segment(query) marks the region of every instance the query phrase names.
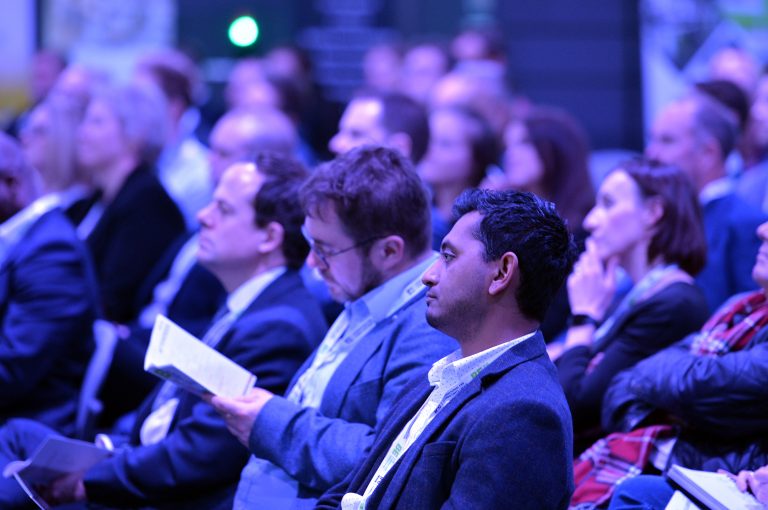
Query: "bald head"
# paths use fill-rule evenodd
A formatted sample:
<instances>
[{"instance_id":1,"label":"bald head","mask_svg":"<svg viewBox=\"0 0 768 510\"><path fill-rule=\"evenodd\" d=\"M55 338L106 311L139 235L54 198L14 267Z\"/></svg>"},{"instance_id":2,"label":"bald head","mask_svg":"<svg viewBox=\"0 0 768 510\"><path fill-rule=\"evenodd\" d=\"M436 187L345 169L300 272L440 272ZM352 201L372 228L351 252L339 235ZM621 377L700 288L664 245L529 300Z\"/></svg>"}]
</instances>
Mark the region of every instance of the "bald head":
<instances>
[{"instance_id":1,"label":"bald head","mask_svg":"<svg viewBox=\"0 0 768 510\"><path fill-rule=\"evenodd\" d=\"M257 109L239 109L228 112L216 123L210 137L210 159L212 179L216 184L225 170L234 163L251 159L257 152L270 152L287 156L293 155L297 145L297 135L295 127L287 116L278 110L270 108L261 108Z\"/></svg>"}]
</instances>

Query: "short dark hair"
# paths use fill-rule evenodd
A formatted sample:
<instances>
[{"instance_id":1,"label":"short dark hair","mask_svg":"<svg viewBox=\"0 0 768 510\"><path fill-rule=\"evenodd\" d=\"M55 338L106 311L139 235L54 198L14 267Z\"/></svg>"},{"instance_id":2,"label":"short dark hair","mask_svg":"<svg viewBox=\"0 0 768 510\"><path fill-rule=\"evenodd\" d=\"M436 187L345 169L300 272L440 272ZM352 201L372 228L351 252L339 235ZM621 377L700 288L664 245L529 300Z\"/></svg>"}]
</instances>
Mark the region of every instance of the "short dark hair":
<instances>
[{"instance_id":1,"label":"short dark hair","mask_svg":"<svg viewBox=\"0 0 768 510\"><path fill-rule=\"evenodd\" d=\"M719 79L697 82L694 86L700 92L709 96L720 103L734 113L738 120L739 128L742 132L746 129L750 116L750 101L745 91L740 87L731 81Z\"/></svg>"},{"instance_id":2,"label":"short dark hair","mask_svg":"<svg viewBox=\"0 0 768 510\"><path fill-rule=\"evenodd\" d=\"M428 146L430 133L427 113L424 107L415 100L404 94L397 92L383 93L369 90L358 93L354 99L368 99L379 101L382 106L382 114L381 123L388 134L403 133L409 136L411 143L411 159L414 163L418 163L426 153Z\"/></svg>"},{"instance_id":3,"label":"short dark hair","mask_svg":"<svg viewBox=\"0 0 768 510\"><path fill-rule=\"evenodd\" d=\"M354 149L315 169L301 190L301 205L308 216L319 217L321 208L327 203L331 204L339 217L346 234L358 243L371 238L398 235L405 241L406 254L410 257L415 257L427 250L431 243L431 220L427 191L410 161L394 149L374 146L362 146Z\"/></svg>"},{"instance_id":4,"label":"short dark hair","mask_svg":"<svg viewBox=\"0 0 768 510\"><path fill-rule=\"evenodd\" d=\"M302 266L309 252L309 246L301 232L304 218L298 198L300 188L305 181L308 174L306 168L294 158L279 154L264 152L256 155L254 162L258 171L265 178L254 200L255 218L256 223L261 229L271 222L277 222L283 227L284 235L282 250L288 268L297 269Z\"/></svg>"},{"instance_id":5,"label":"short dark hair","mask_svg":"<svg viewBox=\"0 0 768 510\"><path fill-rule=\"evenodd\" d=\"M694 93L692 96L695 107L693 122L695 132L698 137L711 137L717 142L721 152L721 160L725 161L735 146L739 137L738 122L736 115L721 103L704 93Z\"/></svg>"},{"instance_id":6,"label":"short dark hair","mask_svg":"<svg viewBox=\"0 0 768 510\"><path fill-rule=\"evenodd\" d=\"M463 192L455 202L453 212L455 219L474 211L479 212L482 218L474 235L485 246L484 259L488 261L498 260L504 253L513 252L517 256L520 275L520 282L515 294L518 306L526 317L541 322L555 295L570 272L576 256L576 247L572 235L567 228L564 221L557 213L554 205L528 192L469 189Z\"/></svg>"},{"instance_id":7,"label":"short dark hair","mask_svg":"<svg viewBox=\"0 0 768 510\"><path fill-rule=\"evenodd\" d=\"M625 171L636 184L643 198L658 197L661 201L664 213L657 223L648 248L648 260L654 260L660 256L665 262L677 264L681 269L692 275L699 273L703 268L706 262L707 249L701 208L697 193L687 174L674 166L653 163L643 158L639 158L620 165L615 169Z\"/></svg>"}]
</instances>

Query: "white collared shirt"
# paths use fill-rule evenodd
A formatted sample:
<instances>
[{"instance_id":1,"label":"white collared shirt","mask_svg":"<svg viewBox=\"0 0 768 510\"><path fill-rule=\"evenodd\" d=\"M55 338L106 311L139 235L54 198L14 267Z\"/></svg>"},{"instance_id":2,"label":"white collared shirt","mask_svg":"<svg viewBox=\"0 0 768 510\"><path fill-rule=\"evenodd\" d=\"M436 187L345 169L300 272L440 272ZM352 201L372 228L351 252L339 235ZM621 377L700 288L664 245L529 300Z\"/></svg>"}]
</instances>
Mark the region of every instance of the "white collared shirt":
<instances>
[{"instance_id":1,"label":"white collared shirt","mask_svg":"<svg viewBox=\"0 0 768 510\"><path fill-rule=\"evenodd\" d=\"M157 395L155 405L152 411L143 422L140 431L140 440L142 445L150 445L155 444L164 439L168 433L179 402L178 398L165 398L174 394L175 385L166 380ZM268 286L285 271L285 267L281 266L269 270L253 277L242 284L228 296L227 301L228 312L225 317L221 317L216 323L212 324L210 329L215 328L218 323L225 321L227 330L259 295ZM227 331L220 331L219 337Z\"/></svg>"},{"instance_id":2,"label":"white collared shirt","mask_svg":"<svg viewBox=\"0 0 768 510\"><path fill-rule=\"evenodd\" d=\"M342 500L342 510L364 510L367 500L382 480L398 460L419 437L441 409L445 407L464 387L507 350L533 336L535 332L528 334L500 344L465 358L461 356L461 351L457 350L433 364L428 374L429 383L434 388L419 410L403 429L393 442L387 454L369 483L363 495L352 493L345 494Z\"/></svg>"}]
</instances>

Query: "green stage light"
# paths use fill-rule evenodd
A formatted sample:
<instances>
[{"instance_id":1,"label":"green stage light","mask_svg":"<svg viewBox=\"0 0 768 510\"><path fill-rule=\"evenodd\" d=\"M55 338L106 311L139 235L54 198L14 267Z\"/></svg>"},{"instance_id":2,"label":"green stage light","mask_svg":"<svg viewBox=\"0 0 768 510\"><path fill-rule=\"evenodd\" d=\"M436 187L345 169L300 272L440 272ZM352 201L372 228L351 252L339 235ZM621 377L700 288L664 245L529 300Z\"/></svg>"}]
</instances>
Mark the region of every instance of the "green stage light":
<instances>
[{"instance_id":1,"label":"green stage light","mask_svg":"<svg viewBox=\"0 0 768 510\"><path fill-rule=\"evenodd\" d=\"M255 19L251 16L241 16L232 21L229 27L228 34L230 42L234 45L240 47L245 47L253 45L257 40L259 36L259 27Z\"/></svg>"}]
</instances>

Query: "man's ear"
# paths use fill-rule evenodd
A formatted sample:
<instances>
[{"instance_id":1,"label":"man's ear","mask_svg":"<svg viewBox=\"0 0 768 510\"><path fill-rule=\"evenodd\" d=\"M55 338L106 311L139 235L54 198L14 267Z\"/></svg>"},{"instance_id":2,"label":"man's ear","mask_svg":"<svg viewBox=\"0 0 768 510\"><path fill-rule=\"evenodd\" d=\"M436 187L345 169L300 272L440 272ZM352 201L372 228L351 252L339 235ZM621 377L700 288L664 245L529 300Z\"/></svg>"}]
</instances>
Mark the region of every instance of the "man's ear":
<instances>
[{"instance_id":1,"label":"man's ear","mask_svg":"<svg viewBox=\"0 0 768 510\"><path fill-rule=\"evenodd\" d=\"M507 252L502 255L500 259L494 263L494 274L488 289L489 295L498 295L505 291L512 286L513 282L518 278L518 259L515 253L511 252Z\"/></svg>"},{"instance_id":2,"label":"man's ear","mask_svg":"<svg viewBox=\"0 0 768 510\"><path fill-rule=\"evenodd\" d=\"M376 241L371 248L370 253L370 258L377 268L387 270L399 265L405 256L405 242L400 236L394 235L390 235Z\"/></svg>"},{"instance_id":3,"label":"man's ear","mask_svg":"<svg viewBox=\"0 0 768 510\"><path fill-rule=\"evenodd\" d=\"M284 239L285 233L283 226L279 222L271 221L262 230L265 234L263 238L259 243L259 251L264 254L272 252L276 250L281 250Z\"/></svg>"}]
</instances>

